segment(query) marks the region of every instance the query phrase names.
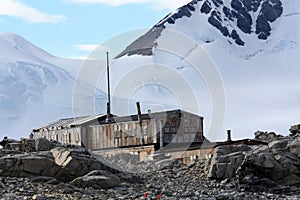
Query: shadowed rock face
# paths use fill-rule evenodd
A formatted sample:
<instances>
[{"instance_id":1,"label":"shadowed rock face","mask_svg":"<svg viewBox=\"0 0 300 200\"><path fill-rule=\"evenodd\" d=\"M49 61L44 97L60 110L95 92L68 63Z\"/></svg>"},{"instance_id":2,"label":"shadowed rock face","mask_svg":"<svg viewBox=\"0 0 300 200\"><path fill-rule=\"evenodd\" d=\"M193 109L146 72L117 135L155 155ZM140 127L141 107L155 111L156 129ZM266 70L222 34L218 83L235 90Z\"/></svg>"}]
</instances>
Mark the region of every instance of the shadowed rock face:
<instances>
[{"instance_id":1,"label":"shadowed rock face","mask_svg":"<svg viewBox=\"0 0 300 200\"><path fill-rule=\"evenodd\" d=\"M144 35L139 38L132 43L122 52L117 56L114 58L119 58L125 55L131 56L132 55L140 55L149 56L153 54L152 50L156 45L156 39L159 38L160 35L164 28L163 28L158 25L156 25L149 31Z\"/></svg>"},{"instance_id":2,"label":"shadowed rock face","mask_svg":"<svg viewBox=\"0 0 300 200\"><path fill-rule=\"evenodd\" d=\"M109 171L114 173L123 174L107 163L100 157L93 154L86 149L81 147L75 147L69 148L61 146L62 147L57 147L48 151L33 152L29 154L18 154L11 156L4 156L0 158L0 176L9 177L21 177L42 176L53 177L61 181L67 182L84 175L94 170L98 170Z\"/></svg>"},{"instance_id":3,"label":"shadowed rock face","mask_svg":"<svg viewBox=\"0 0 300 200\"><path fill-rule=\"evenodd\" d=\"M260 145L252 146L242 145L234 146L228 145L217 147L214 155L207 163L208 177L216 179L226 179L239 178L240 183L256 189L263 189L267 186L264 184L270 184L277 185L275 184L286 185L300 185L300 170L299 166L300 160L300 141L298 136L288 136L284 137L273 133L255 132L255 138L259 140L268 141L268 145ZM260 182L260 186L256 184Z\"/></svg>"},{"instance_id":4,"label":"shadowed rock face","mask_svg":"<svg viewBox=\"0 0 300 200\"><path fill-rule=\"evenodd\" d=\"M283 11L282 2L279 0L231 0L229 5L224 3L228 1L220 0L193 0L188 4L178 9L176 13L170 14L163 19L145 34L128 46L124 51L119 54L116 58L122 57L124 55L144 55L146 56L153 55L153 50L157 45L157 40L160 36L162 32L166 27L167 24L173 25L177 23L177 20L186 17L191 18L195 12L199 12L203 15L199 17L208 17L208 23L222 33L223 36L228 39L232 39L237 45L244 46L245 44L238 32L242 32L244 34L255 34L258 40L267 40L271 33L271 24L277 20L282 15Z\"/></svg>"}]
</instances>

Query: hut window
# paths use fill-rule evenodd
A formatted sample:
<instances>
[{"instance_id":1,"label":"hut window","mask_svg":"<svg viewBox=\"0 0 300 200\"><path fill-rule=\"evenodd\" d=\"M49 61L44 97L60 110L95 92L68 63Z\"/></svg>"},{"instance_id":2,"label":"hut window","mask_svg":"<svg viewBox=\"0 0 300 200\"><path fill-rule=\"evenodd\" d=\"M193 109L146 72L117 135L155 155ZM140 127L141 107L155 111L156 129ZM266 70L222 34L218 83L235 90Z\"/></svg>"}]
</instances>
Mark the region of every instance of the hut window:
<instances>
[{"instance_id":1,"label":"hut window","mask_svg":"<svg viewBox=\"0 0 300 200\"><path fill-rule=\"evenodd\" d=\"M64 133L63 138L64 136L63 140L64 138L64 143L68 144L71 143L71 133Z\"/></svg>"},{"instance_id":2,"label":"hut window","mask_svg":"<svg viewBox=\"0 0 300 200\"><path fill-rule=\"evenodd\" d=\"M172 133L176 133L177 131L177 130L176 126L172 126L171 131Z\"/></svg>"},{"instance_id":3,"label":"hut window","mask_svg":"<svg viewBox=\"0 0 300 200\"><path fill-rule=\"evenodd\" d=\"M119 137L119 131L114 131L114 137L117 138Z\"/></svg>"},{"instance_id":4,"label":"hut window","mask_svg":"<svg viewBox=\"0 0 300 200\"><path fill-rule=\"evenodd\" d=\"M75 134L75 142L78 143L79 143L79 133L77 131Z\"/></svg>"},{"instance_id":5,"label":"hut window","mask_svg":"<svg viewBox=\"0 0 300 200\"><path fill-rule=\"evenodd\" d=\"M185 133L189 133L189 127L184 127L184 131Z\"/></svg>"},{"instance_id":6,"label":"hut window","mask_svg":"<svg viewBox=\"0 0 300 200\"><path fill-rule=\"evenodd\" d=\"M191 126L190 129L192 133L195 133L196 131L196 127L195 126Z\"/></svg>"},{"instance_id":7,"label":"hut window","mask_svg":"<svg viewBox=\"0 0 300 200\"><path fill-rule=\"evenodd\" d=\"M136 134L136 123L132 123L132 135L130 135L134 137Z\"/></svg>"},{"instance_id":8,"label":"hut window","mask_svg":"<svg viewBox=\"0 0 300 200\"><path fill-rule=\"evenodd\" d=\"M116 138L120 138L121 136L122 129L121 131L120 128L118 125L114 125L114 137Z\"/></svg>"},{"instance_id":9,"label":"hut window","mask_svg":"<svg viewBox=\"0 0 300 200\"><path fill-rule=\"evenodd\" d=\"M121 127L119 131L118 130L119 136L120 138L121 136L123 131Z\"/></svg>"},{"instance_id":10,"label":"hut window","mask_svg":"<svg viewBox=\"0 0 300 200\"><path fill-rule=\"evenodd\" d=\"M132 137L134 132L133 131L133 126L130 122L130 124L128 123L129 124L125 124L125 133L126 137Z\"/></svg>"},{"instance_id":11,"label":"hut window","mask_svg":"<svg viewBox=\"0 0 300 200\"><path fill-rule=\"evenodd\" d=\"M68 143L71 143L71 133L69 133L67 134L68 138Z\"/></svg>"},{"instance_id":12,"label":"hut window","mask_svg":"<svg viewBox=\"0 0 300 200\"><path fill-rule=\"evenodd\" d=\"M119 126L118 125L114 125L114 131L115 131L119 130Z\"/></svg>"},{"instance_id":13,"label":"hut window","mask_svg":"<svg viewBox=\"0 0 300 200\"><path fill-rule=\"evenodd\" d=\"M67 134L63 134L63 143L67 143Z\"/></svg>"},{"instance_id":14,"label":"hut window","mask_svg":"<svg viewBox=\"0 0 300 200\"><path fill-rule=\"evenodd\" d=\"M188 126L184 127L184 132L187 133L196 133L197 129L196 131L196 126Z\"/></svg>"},{"instance_id":15,"label":"hut window","mask_svg":"<svg viewBox=\"0 0 300 200\"><path fill-rule=\"evenodd\" d=\"M144 125L143 128L143 134L146 135L147 135L147 125Z\"/></svg>"},{"instance_id":16,"label":"hut window","mask_svg":"<svg viewBox=\"0 0 300 200\"><path fill-rule=\"evenodd\" d=\"M165 134L166 133L170 133L170 126L165 126L164 129Z\"/></svg>"}]
</instances>

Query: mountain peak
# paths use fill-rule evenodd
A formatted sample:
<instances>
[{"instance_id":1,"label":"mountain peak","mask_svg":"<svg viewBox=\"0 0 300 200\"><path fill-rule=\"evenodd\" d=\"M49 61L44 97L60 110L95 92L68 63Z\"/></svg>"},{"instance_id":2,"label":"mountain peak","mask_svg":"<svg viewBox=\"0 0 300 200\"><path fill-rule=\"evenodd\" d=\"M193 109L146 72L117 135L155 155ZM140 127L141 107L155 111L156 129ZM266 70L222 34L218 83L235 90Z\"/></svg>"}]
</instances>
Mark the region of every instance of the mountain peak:
<instances>
[{"instance_id":1,"label":"mountain peak","mask_svg":"<svg viewBox=\"0 0 300 200\"><path fill-rule=\"evenodd\" d=\"M28 60L29 56L33 60L38 58L39 59L47 57L53 57L53 56L40 48L34 45L25 39L21 36L17 34L8 32L4 32L0 33L0 44L2 48L0 50L0 61L5 61L13 59L11 55L14 55L14 59L22 60L24 59Z\"/></svg>"},{"instance_id":2,"label":"mountain peak","mask_svg":"<svg viewBox=\"0 0 300 200\"><path fill-rule=\"evenodd\" d=\"M21 36L15 33L7 32L1 32L0 35L0 41L2 42L6 42L6 45L17 46L17 45L20 46L25 46L23 47L30 46L35 46L32 44L24 38Z\"/></svg>"},{"instance_id":3,"label":"mountain peak","mask_svg":"<svg viewBox=\"0 0 300 200\"><path fill-rule=\"evenodd\" d=\"M0 38L3 39L15 41L20 39L25 40L23 37L18 34L11 32L0 32Z\"/></svg>"},{"instance_id":4,"label":"mountain peak","mask_svg":"<svg viewBox=\"0 0 300 200\"><path fill-rule=\"evenodd\" d=\"M299 5L298 1L270 0L194 0L189 3L181 7L168 15L158 23L144 35L139 38L130 45L120 54L116 58L126 55L152 55L156 47L159 47L159 39L163 34L167 30L175 31L194 39L198 44L212 43L216 42L220 45L227 48L236 48L238 53L244 53L242 56L255 54L255 52L263 51L269 40L274 40L273 33L277 31L286 32L280 23L284 17L300 12L295 12L295 7L291 12L291 8ZM284 40L284 38L278 38L278 40Z\"/></svg>"}]
</instances>

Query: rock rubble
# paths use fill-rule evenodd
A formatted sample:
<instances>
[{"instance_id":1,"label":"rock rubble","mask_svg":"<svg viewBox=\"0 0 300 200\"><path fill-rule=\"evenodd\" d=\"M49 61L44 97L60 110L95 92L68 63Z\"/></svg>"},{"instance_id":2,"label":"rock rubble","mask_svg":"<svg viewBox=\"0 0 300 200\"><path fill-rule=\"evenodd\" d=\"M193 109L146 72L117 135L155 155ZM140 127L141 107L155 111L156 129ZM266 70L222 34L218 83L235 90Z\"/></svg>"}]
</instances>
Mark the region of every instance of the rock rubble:
<instances>
[{"instance_id":1,"label":"rock rubble","mask_svg":"<svg viewBox=\"0 0 300 200\"><path fill-rule=\"evenodd\" d=\"M141 182L123 182L109 189L97 189L92 185L88 185L69 183L61 182L52 178L41 177L33 179L31 178L1 178L1 189L0 198L3 199L89 199L108 199L112 200L119 199L158 199L159 194L162 199L176 200L179 199L188 199L192 200L201 199L211 200L224 199L300 199L300 191L298 187L293 186L288 189L275 192L265 187L265 191L252 191L248 190L247 185L241 185L237 179L227 179L220 181L207 179L205 173L205 160L199 160L194 163L189 165L183 165L180 161L176 161L166 167L162 168L158 171L154 172L150 170L140 173ZM94 171L87 176L102 176L103 172ZM97 184L97 180L93 183ZM248 179L253 181L253 178Z\"/></svg>"},{"instance_id":2,"label":"rock rubble","mask_svg":"<svg viewBox=\"0 0 300 200\"><path fill-rule=\"evenodd\" d=\"M256 132L256 140L264 141L268 143L248 145L244 144L230 145L221 145L215 148L215 154L209 159L199 159L188 165L182 164L181 160L168 159L139 162L135 155L119 155L109 161L98 155L82 147L74 146L53 145L45 141L41 141L39 149L44 148L44 151L25 153L2 149L0 151L0 199L36 199L40 200L49 199L103 199L107 200L124 199L163 199L174 200L188 199L192 200L201 199L211 200L220 199L300 199L300 138L298 133L288 136L280 136L274 133Z\"/></svg>"}]
</instances>

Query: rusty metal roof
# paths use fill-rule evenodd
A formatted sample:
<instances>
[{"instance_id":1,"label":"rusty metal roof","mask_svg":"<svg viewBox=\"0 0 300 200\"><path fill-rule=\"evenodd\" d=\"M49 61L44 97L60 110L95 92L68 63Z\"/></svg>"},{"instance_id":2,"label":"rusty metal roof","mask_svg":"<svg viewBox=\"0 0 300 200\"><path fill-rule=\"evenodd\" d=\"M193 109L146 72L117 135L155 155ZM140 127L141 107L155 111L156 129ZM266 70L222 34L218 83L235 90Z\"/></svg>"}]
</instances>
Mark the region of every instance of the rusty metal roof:
<instances>
[{"instance_id":1,"label":"rusty metal roof","mask_svg":"<svg viewBox=\"0 0 300 200\"><path fill-rule=\"evenodd\" d=\"M106 115L100 114L96 115L94 115L79 117L67 118L58 120L42 127L35 129L32 131L36 132L40 130L46 129L61 128L70 127L79 126L83 124L87 123L91 121L93 121L99 118L106 117Z\"/></svg>"},{"instance_id":2,"label":"rusty metal roof","mask_svg":"<svg viewBox=\"0 0 300 200\"><path fill-rule=\"evenodd\" d=\"M79 126L97 120L99 124L107 124L122 122L138 121L138 115L123 116L119 117L115 115L110 115L112 116L110 120L108 122L106 119L106 115L104 114L100 114L96 115L93 115L80 117L76 117L63 119L50 123L48 125L32 130L35 132L46 129L59 129ZM147 120L166 116L166 115L178 113L183 113L181 114L188 113L194 115L196 115L185 111L179 109L175 110L165 111L159 112L142 114L141 116L142 120ZM199 116L197 117L204 118L200 116Z\"/></svg>"},{"instance_id":3,"label":"rusty metal roof","mask_svg":"<svg viewBox=\"0 0 300 200\"><path fill-rule=\"evenodd\" d=\"M195 114L178 109L177 110L173 110L157 112L153 113L146 113L141 115L141 119L144 120L148 120L155 119L161 117L165 117L170 114L181 113L186 113L197 116L203 119L203 117ZM112 117L110 121L108 122L111 123L127 122L134 121L138 121L138 115L134 114L136 115L123 116L117 117L119 116ZM99 123L101 124L106 123L105 120L101 122Z\"/></svg>"}]
</instances>

